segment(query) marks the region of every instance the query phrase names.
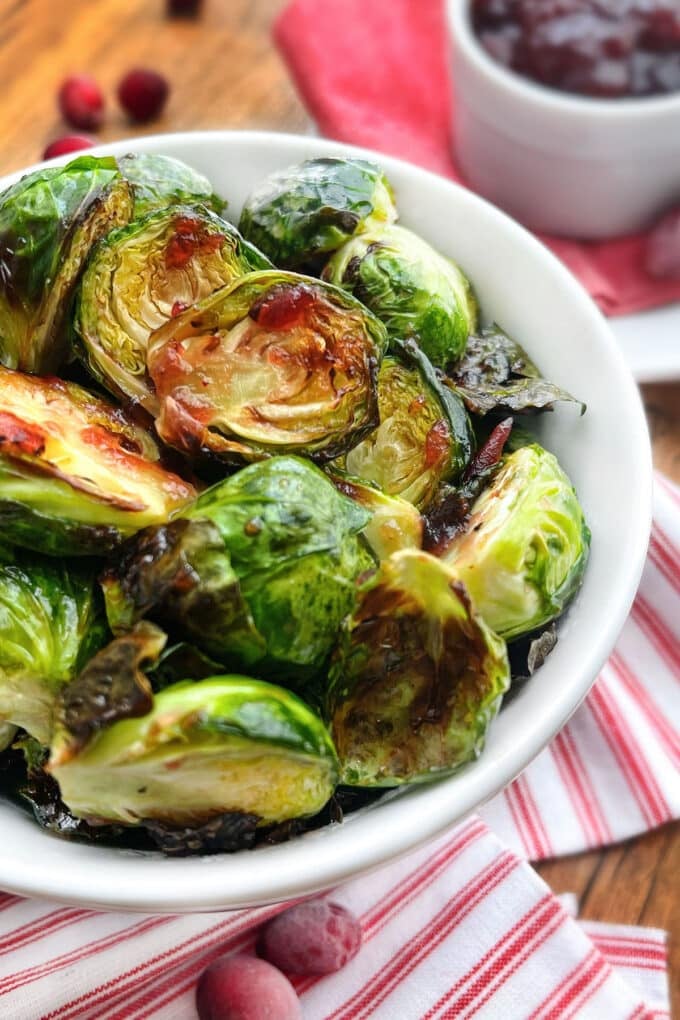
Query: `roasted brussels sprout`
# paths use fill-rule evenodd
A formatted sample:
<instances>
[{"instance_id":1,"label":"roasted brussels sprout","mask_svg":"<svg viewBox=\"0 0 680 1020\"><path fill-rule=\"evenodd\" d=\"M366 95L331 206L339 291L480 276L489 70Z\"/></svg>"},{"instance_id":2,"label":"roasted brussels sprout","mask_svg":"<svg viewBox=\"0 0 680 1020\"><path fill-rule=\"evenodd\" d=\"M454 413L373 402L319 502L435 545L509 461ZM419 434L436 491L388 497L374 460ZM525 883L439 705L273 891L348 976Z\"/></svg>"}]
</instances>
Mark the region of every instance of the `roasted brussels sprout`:
<instances>
[{"instance_id":1,"label":"roasted brussels sprout","mask_svg":"<svg viewBox=\"0 0 680 1020\"><path fill-rule=\"evenodd\" d=\"M337 779L337 762L332 742L321 720L293 694L271 684L241 676L220 676L199 681L176 684L154 696L152 710L140 718L122 719L98 731L84 746L73 742L64 725L57 730L46 770L57 779L64 802L75 815L91 823L112 822L133 825L154 820L172 826L198 826L231 811L254 816L263 824L314 814L330 799Z\"/></svg>"},{"instance_id":2,"label":"roasted brussels sprout","mask_svg":"<svg viewBox=\"0 0 680 1020\"><path fill-rule=\"evenodd\" d=\"M506 643L489 628L472 604L464 587L445 564L424 552L405 549L382 562L378 571L365 582L358 607L344 625L330 671L328 716L341 767L341 783L359 786L390 786L427 780L450 771L480 754L488 725L497 712L510 680Z\"/></svg>"},{"instance_id":3,"label":"roasted brussels sprout","mask_svg":"<svg viewBox=\"0 0 680 1020\"><path fill-rule=\"evenodd\" d=\"M121 173L132 186L134 195L134 218L137 219L156 209L164 209L171 205L200 203L218 214L223 212L228 204L213 192L212 186L207 178L181 161L166 155L148 154L129 154L119 159L118 164Z\"/></svg>"},{"instance_id":4,"label":"roasted brussels sprout","mask_svg":"<svg viewBox=\"0 0 680 1020\"><path fill-rule=\"evenodd\" d=\"M300 269L311 266L320 256L334 251L355 235L392 223L397 217L392 188L381 169L374 164L361 159L332 157L313 159L272 174L251 193L243 207L239 227L244 236L266 254L278 266L288 269Z\"/></svg>"},{"instance_id":5,"label":"roasted brussels sprout","mask_svg":"<svg viewBox=\"0 0 680 1020\"><path fill-rule=\"evenodd\" d=\"M376 487L345 473L334 467L326 467L326 473L338 491L369 511L372 516L364 528L362 533L379 561L404 548L421 548L423 536L423 519L413 504L397 496L389 496Z\"/></svg>"},{"instance_id":6,"label":"roasted brussels sprout","mask_svg":"<svg viewBox=\"0 0 680 1020\"><path fill-rule=\"evenodd\" d=\"M166 624L230 668L257 668L301 687L318 672L332 648L340 623L354 604L357 577L375 564L358 533L368 523L369 512L337 492L322 472L306 461L291 457L277 457L254 464L210 488L169 525L143 531L128 542L103 580L109 622L115 632L122 632L145 614Z\"/></svg>"},{"instance_id":7,"label":"roasted brussels sprout","mask_svg":"<svg viewBox=\"0 0 680 1020\"><path fill-rule=\"evenodd\" d=\"M127 223L132 214L133 201L131 188L121 175L114 159L83 156L62 167L52 167L27 175L0 195L0 364L34 373L54 371L64 361L68 351L68 334L65 319L74 285L92 245L114 227Z\"/></svg>"},{"instance_id":8,"label":"roasted brussels sprout","mask_svg":"<svg viewBox=\"0 0 680 1020\"><path fill-rule=\"evenodd\" d=\"M332 256L323 271L324 279L349 291L376 314L386 325L390 338L414 338L435 366L443 367L457 360L464 351L468 336L476 326L476 304L468 280L453 262L445 258L419 237L401 226L393 225L380 230L368 230L347 243Z\"/></svg>"},{"instance_id":9,"label":"roasted brussels sprout","mask_svg":"<svg viewBox=\"0 0 680 1020\"><path fill-rule=\"evenodd\" d=\"M84 663L106 640L107 631L99 595L92 570L67 567L53 560L6 551L0 554L0 723L3 729L9 724L23 728L43 744L48 743L52 732L54 702L59 688L77 674Z\"/></svg>"},{"instance_id":10,"label":"roasted brussels sprout","mask_svg":"<svg viewBox=\"0 0 680 1020\"><path fill-rule=\"evenodd\" d=\"M442 481L458 477L468 462L472 451L473 435L466 412L455 394L441 385L420 351L417 360L408 365L392 356L385 357L379 371L377 389L380 424L338 463L352 475L375 483L388 495L399 496L423 510L430 503Z\"/></svg>"},{"instance_id":11,"label":"roasted brussels sprout","mask_svg":"<svg viewBox=\"0 0 680 1020\"><path fill-rule=\"evenodd\" d=\"M271 268L268 260L243 239L231 225L200 206L175 205L155 212L111 233L98 244L89 261L79 289L75 326L83 345L89 367L95 377L117 396L141 405L152 414L157 413L158 405L147 369L147 347L150 333L176 314L252 270Z\"/></svg>"},{"instance_id":12,"label":"roasted brussels sprout","mask_svg":"<svg viewBox=\"0 0 680 1020\"><path fill-rule=\"evenodd\" d=\"M107 552L129 534L149 524L160 523L187 504L196 495L193 487L158 464L158 448L146 432L134 425L123 413L76 385L53 378L36 378L0 367L0 540L55 555L86 555Z\"/></svg>"},{"instance_id":13,"label":"roasted brussels sprout","mask_svg":"<svg viewBox=\"0 0 680 1020\"><path fill-rule=\"evenodd\" d=\"M208 452L237 463L269 453L301 452L328 460L354 445L377 424L376 373L386 339L383 326L351 296L311 278L273 271L248 274L231 287L225 287L154 332L149 342L148 366L161 408L156 427L163 441L191 454Z\"/></svg>"},{"instance_id":14,"label":"roasted brussels sprout","mask_svg":"<svg viewBox=\"0 0 680 1020\"><path fill-rule=\"evenodd\" d=\"M561 614L580 587L588 557L590 534L573 486L554 456L536 443L519 449L509 455L498 473L474 504L465 530L454 538L442 556L467 588L477 608L489 625L508 640L541 627Z\"/></svg>"},{"instance_id":15,"label":"roasted brussels sprout","mask_svg":"<svg viewBox=\"0 0 680 1020\"><path fill-rule=\"evenodd\" d=\"M551 409L555 401L579 402L568 393L542 377L537 367L518 343L510 338L500 327L495 325L481 329L480 335L469 336L465 352L459 361L449 368L449 376L470 412L483 416L490 413L531 413ZM580 403L581 413L586 412L585 404Z\"/></svg>"}]
</instances>

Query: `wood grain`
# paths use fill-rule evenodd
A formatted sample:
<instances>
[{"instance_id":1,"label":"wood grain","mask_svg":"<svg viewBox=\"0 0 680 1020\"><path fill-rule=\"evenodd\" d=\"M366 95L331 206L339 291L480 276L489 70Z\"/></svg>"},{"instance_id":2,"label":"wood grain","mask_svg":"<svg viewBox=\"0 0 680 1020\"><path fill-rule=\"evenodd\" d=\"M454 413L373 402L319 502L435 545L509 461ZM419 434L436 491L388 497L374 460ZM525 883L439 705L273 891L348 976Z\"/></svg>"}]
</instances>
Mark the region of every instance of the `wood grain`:
<instances>
[{"instance_id":1,"label":"wood grain","mask_svg":"<svg viewBox=\"0 0 680 1020\"><path fill-rule=\"evenodd\" d=\"M101 133L102 141L154 131L253 127L304 132L308 119L270 42L270 22L282 5L282 0L207 0L200 21L166 20L161 0L0 0L0 174L37 161L46 143L67 130L56 109L55 92L64 75L80 71L94 72L110 96L108 121ZM673 931L671 946L676 1012L680 1015L680 827L670 826L617 847L544 863L537 870L556 891L574 891L580 896L582 915L594 919L661 926ZM146 128L134 129L116 107L115 84L130 66L151 65L166 74L173 87L163 119ZM656 466L680 483L680 384L643 386L643 395L652 433Z\"/></svg>"}]
</instances>

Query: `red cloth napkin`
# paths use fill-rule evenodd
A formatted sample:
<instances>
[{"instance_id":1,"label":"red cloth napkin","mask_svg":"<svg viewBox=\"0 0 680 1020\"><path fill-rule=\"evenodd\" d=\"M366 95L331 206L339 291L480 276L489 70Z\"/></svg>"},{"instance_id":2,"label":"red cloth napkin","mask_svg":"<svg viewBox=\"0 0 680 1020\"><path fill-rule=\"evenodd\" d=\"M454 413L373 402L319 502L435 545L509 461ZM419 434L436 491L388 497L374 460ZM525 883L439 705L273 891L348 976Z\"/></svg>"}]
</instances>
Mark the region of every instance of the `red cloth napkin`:
<instances>
[{"instance_id":1,"label":"red cloth napkin","mask_svg":"<svg viewBox=\"0 0 680 1020\"><path fill-rule=\"evenodd\" d=\"M484 1020L652 1020L669 1016L664 933L654 929L576 922L525 861L602 845L647 830L680 815L680 697L680 491L657 474L652 539L640 591L614 653L586 701L558 737L515 782L474 817L412 855L335 890L331 897L352 909L361 919L365 945L350 965L334 976L295 980L306 1020L445 1020L472 1016ZM0 894L0 1017L15 1020L195 1020L195 982L205 966L224 952L254 952L256 927L284 906L179 917L104 913Z\"/></svg>"},{"instance_id":2,"label":"red cloth napkin","mask_svg":"<svg viewBox=\"0 0 680 1020\"><path fill-rule=\"evenodd\" d=\"M304 102L323 135L345 142L365 146L414 162L458 181L462 181L449 147L452 109L448 71L447 33L441 0L293 0L276 22L274 35ZM660 281L650 278L641 266L645 236L637 236L605 243L583 243L548 237L541 239L569 266L607 315L625 314L680 300L680 281Z\"/></svg>"}]
</instances>

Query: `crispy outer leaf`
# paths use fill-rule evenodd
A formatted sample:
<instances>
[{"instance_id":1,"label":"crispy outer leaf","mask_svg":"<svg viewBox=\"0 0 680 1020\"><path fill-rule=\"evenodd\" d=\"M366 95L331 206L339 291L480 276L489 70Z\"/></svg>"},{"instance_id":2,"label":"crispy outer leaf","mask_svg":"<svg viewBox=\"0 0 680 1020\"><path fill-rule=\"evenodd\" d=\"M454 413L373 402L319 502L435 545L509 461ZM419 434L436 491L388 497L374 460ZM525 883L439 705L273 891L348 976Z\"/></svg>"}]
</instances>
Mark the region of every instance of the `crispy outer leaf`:
<instances>
[{"instance_id":1,"label":"crispy outer leaf","mask_svg":"<svg viewBox=\"0 0 680 1020\"><path fill-rule=\"evenodd\" d=\"M495 324L483 329L479 335L469 337L463 357L448 369L448 376L470 412L482 416L491 413L531 413L551 409L556 400L580 404L582 415L587 407L561 388L541 377L539 370L520 345Z\"/></svg>"},{"instance_id":2,"label":"crispy outer leaf","mask_svg":"<svg viewBox=\"0 0 680 1020\"><path fill-rule=\"evenodd\" d=\"M219 215L227 207L227 202L215 194L209 179L178 159L158 154L140 153L126 155L118 160L119 169L125 179L132 185L134 196L134 219L138 218L156 209L164 209L172 205L199 202Z\"/></svg>"},{"instance_id":3,"label":"crispy outer leaf","mask_svg":"<svg viewBox=\"0 0 680 1020\"><path fill-rule=\"evenodd\" d=\"M391 222L396 218L392 189L383 172L378 166L365 160L332 157L309 160L273 174L255 188L245 202L239 224L242 233L277 265L289 269L300 269L320 255L336 250L349 238L366 229Z\"/></svg>"},{"instance_id":4,"label":"crispy outer leaf","mask_svg":"<svg viewBox=\"0 0 680 1020\"><path fill-rule=\"evenodd\" d=\"M64 320L75 282L93 244L113 227L126 223L132 215L133 201L130 187L120 174L114 158L82 156L63 167L52 167L27 175L0 195L0 364L26 371L43 373L57 369L67 354Z\"/></svg>"},{"instance_id":5,"label":"crispy outer leaf","mask_svg":"<svg viewBox=\"0 0 680 1020\"><path fill-rule=\"evenodd\" d=\"M352 786L391 786L430 779L451 771L480 753L489 722L495 716L510 679L505 642L492 632L473 607L464 588L445 565L425 552L405 550L382 562L377 573L366 581L358 607L345 623L331 667L328 706L331 729L341 763L341 781Z\"/></svg>"}]
</instances>

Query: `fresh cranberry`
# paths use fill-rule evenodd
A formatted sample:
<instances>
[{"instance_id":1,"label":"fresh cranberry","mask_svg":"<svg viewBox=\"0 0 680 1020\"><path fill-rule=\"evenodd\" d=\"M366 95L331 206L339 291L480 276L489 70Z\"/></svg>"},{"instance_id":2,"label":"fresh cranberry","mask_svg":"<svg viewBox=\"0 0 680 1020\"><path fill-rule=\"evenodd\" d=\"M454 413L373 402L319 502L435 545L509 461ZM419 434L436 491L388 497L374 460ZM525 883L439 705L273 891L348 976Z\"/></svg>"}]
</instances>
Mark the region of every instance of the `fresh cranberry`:
<instances>
[{"instance_id":1,"label":"fresh cranberry","mask_svg":"<svg viewBox=\"0 0 680 1020\"><path fill-rule=\"evenodd\" d=\"M200 1020L303 1020L298 998L291 984L283 974L264 960L243 955L221 957L208 967L199 978L196 995L196 1005Z\"/></svg>"},{"instance_id":2,"label":"fresh cranberry","mask_svg":"<svg viewBox=\"0 0 680 1020\"><path fill-rule=\"evenodd\" d=\"M199 15L202 5L202 0L166 0L166 10L168 15L172 17L195 17Z\"/></svg>"},{"instance_id":3,"label":"fresh cranberry","mask_svg":"<svg viewBox=\"0 0 680 1020\"><path fill-rule=\"evenodd\" d=\"M134 121L145 122L158 116L165 105L169 92L169 86L167 80L160 74L152 69L134 69L127 73L118 86L118 97L122 107Z\"/></svg>"},{"instance_id":4,"label":"fresh cranberry","mask_svg":"<svg viewBox=\"0 0 680 1020\"><path fill-rule=\"evenodd\" d=\"M61 85L58 95L58 102L62 115L66 121L74 127L85 130L96 130L102 125L104 114L104 99L102 91L94 78L88 75L76 75L67 78Z\"/></svg>"},{"instance_id":5,"label":"fresh cranberry","mask_svg":"<svg viewBox=\"0 0 680 1020\"><path fill-rule=\"evenodd\" d=\"M266 959L287 973L296 974L328 974L341 969L356 955L360 947L362 937L360 923L352 913L340 905L322 900L314 900L298 904L283 912L267 924L261 934L259 950Z\"/></svg>"},{"instance_id":6,"label":"fresh cranberry","mask_svg":"<svg viewBox=\"0 0 680 1020\"><path fill-rule=\"evenodd\" d=\"M42 158L46 160L65 154L89 148L96 144L95 140L85 135L68 135L57 139L48 144L44 150Z\"/></svg>"},{"instance_id":7,"label":"fresh cranberry","mask_svg":"<svg viewBox=\"0 0 680 1020\"><path fill-rule=\"evenodd\" d=\"M645 268L650 275L656 278L680 278L680 206L665 216L654 229L648 239L645 254Z\"/></svg>"}]
</instances>

